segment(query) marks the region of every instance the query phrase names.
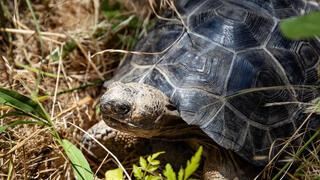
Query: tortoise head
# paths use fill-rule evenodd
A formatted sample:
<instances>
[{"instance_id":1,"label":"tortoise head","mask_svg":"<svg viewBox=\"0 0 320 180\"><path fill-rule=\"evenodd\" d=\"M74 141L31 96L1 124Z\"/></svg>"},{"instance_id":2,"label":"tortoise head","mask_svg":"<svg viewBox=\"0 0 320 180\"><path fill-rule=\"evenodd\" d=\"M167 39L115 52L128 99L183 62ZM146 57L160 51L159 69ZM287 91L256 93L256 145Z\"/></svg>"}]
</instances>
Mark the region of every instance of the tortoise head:
<instances>
[{"instance_id":1,"label":"tortoise head","mask_svg":"<svg viewBox=\"0 0 320 180\"><path fill-rule=\"evenodd\" d=\"M103 118L107 125L118 130L129 133L142 137L149 137L156 136L161 128L166 126L170 122L172 118L175 119L179 118L179 114L175 106L171 104L168 97L158 89L148 85L140 83L127 83L115 82L107 86L107 92L102 96L100 108L103 115Z\"/></svg>"}]
</instances>

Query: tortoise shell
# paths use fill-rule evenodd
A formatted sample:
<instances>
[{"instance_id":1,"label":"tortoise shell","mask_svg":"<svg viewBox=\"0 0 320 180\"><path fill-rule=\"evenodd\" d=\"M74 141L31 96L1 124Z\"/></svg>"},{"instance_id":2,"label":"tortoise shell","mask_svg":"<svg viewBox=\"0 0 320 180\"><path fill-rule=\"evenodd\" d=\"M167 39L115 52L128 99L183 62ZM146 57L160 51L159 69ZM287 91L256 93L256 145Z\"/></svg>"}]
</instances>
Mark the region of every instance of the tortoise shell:
<instances>
[{"instance_id":1,"label":"tortoise shell","mask_svg":"<svg viewBox=\"0 0 320 180\"><path fill-rule=\"evenodd\" d=\"M237 153L246 159L259 165L267 163L267 158L255 158L260 156L267 157L269 152L270 146L276 139L290 137L307 117L304 106L301 102L310 102L318 96L318 91L314 89L302 88L302 85L319 85L318 70L320 55L320 44L319 39L298 40L297 41L286 39L279 30L279 23L282 19L307 13L319 9L318 3L299 0L198 0L178 0L175 5L188 29L184 29L181 23L174 21L158 21L148 34L137 43L134 50L142 52L162 52L151 55L129 55L121 64L118 71L112 81L131 82L136 82L148 84L164 92L177 107L183 120L190 124L198 125L207 135L220 145ZM309 124L309 128L319 125L319 119L313 115ZM178 19L174 12L169 11L163 16ZM271 103L278 103L274 105L267 106Z\"/></svg>"}]
</instances>

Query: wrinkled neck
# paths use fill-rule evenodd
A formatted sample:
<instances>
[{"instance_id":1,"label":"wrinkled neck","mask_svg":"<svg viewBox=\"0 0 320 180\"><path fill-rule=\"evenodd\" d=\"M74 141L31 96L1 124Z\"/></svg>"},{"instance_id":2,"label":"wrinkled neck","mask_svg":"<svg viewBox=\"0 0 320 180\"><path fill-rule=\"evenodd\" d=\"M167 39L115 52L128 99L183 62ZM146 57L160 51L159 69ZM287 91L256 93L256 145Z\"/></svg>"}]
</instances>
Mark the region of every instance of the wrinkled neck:
<instances>
[{"instance_id":1,"label":"wrinkled neck","mask_svg":"<svg viewBox=\"0 0 320 180\"><path fill-rule=\"evenodd\" d=\"M160 127L155 129L155 131L152 137L150 138L155 139L157 139L165 141L188 141L192 140L203 141L212 141L212 139L207 136L198 126L194 125L189 125L184 121L180 118L172 119L164 118L166 119Z\"/></svg>"}]
</instances>

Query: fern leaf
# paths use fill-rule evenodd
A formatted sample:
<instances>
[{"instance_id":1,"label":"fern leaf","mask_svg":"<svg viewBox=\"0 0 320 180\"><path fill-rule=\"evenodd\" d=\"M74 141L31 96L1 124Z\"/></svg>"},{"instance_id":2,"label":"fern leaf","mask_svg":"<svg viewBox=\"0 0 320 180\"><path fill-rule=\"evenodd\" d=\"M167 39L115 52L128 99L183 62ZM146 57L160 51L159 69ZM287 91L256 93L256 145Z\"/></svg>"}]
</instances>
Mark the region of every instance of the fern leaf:
<instances>
[{"instance_id":1,"label":"fern leaf","mask_svg":"<svg viewBox=\"0 0 320 180\"><path fill-rule=\"evenodd\" d=\"M176 180L176 174L173 169L171 165L170 164L166 164L165 169L163 172L163 174L167 179L168 180Z\"/></svg>"},{"instance_id":2,"label":"fern leaf","mask_svg":"<svg viewBox=\"0 0 320 180\"><path fill-rule=\"evenodd\" d=\"M199 165L201 158L202 151L203 149L201 145L197 151L194 156L193 155L190 162L188 159L187 163L187 167L186 165L184 176L184 180L187 180L191 174L193 174L199 166Z\"/></svg>"}]
</instances>

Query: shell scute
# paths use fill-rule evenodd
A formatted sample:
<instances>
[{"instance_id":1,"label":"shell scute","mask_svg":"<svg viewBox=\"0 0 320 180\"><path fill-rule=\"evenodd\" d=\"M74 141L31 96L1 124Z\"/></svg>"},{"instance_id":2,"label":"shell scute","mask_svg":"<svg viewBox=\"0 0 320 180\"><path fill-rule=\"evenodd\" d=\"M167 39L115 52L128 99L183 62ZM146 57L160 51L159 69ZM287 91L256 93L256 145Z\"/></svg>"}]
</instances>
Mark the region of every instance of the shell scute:
<instances>
[{"instance_id":1,"label":"shell scute","mask_svg":"<svg viewBox=\"0 0 320 180\"><path fill-rule=\"evenodd\" d=\"M232 49L236 51L242 50L247 48L259 46L268 36L271 31L274 24L274 20L263 14L251 11L242 7L232 7L235 5L225 4L215 10L205 6L206 10L191 15L189 19L189 23L190 29L196 33L206 37L215 42L225 47ZM224 17L228 16L229 18Z\"/></svg>"},{"instance_id":2,"label":"shell scute","mask_svg":"<svg viewBox=\"0 0 320 180\"><path fill-rule=\"evenodd\" d=\"M163 93L169 97L171 97L173 93L174 89L172 85L168 83L168 81L163 74L156 69L153 69L151 73L147 76L144 82L146 84L150 85L154 87L159 87L157 88L163 92Z\"/></svg>"}]
</instances>

